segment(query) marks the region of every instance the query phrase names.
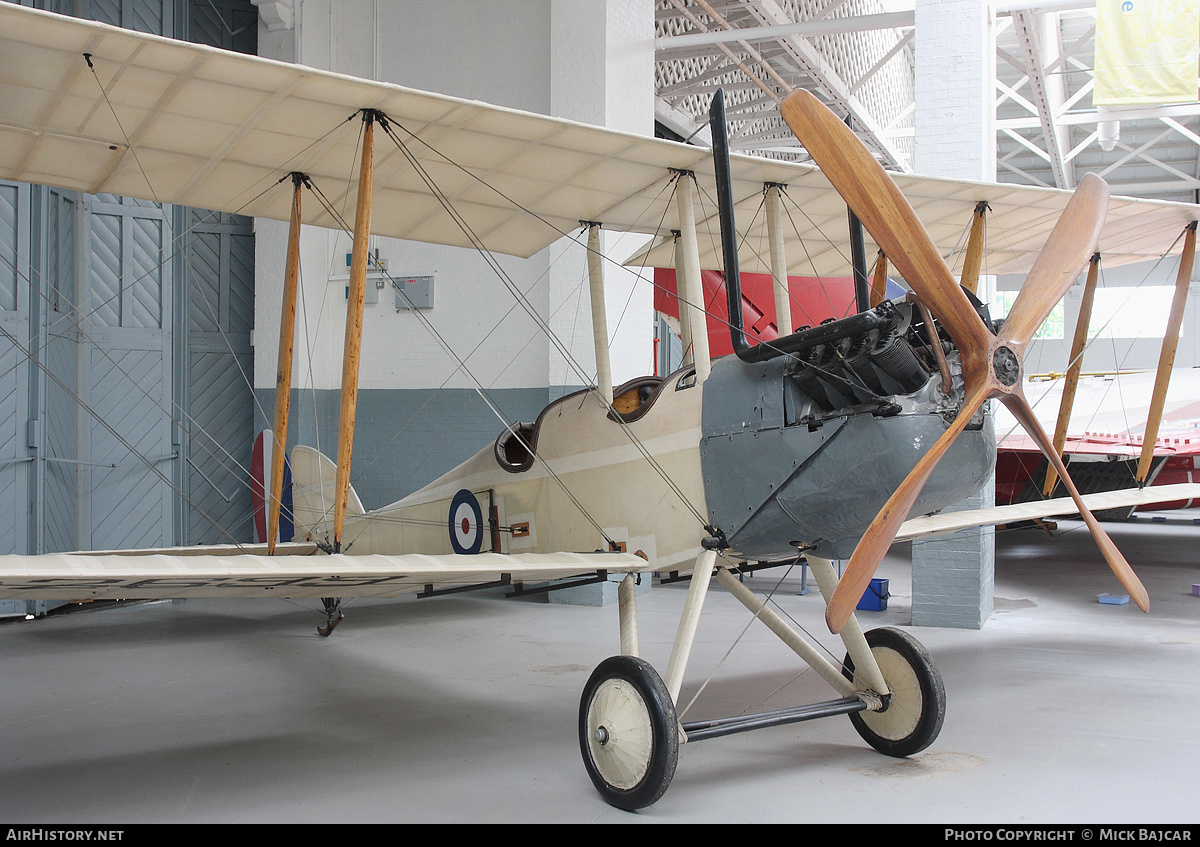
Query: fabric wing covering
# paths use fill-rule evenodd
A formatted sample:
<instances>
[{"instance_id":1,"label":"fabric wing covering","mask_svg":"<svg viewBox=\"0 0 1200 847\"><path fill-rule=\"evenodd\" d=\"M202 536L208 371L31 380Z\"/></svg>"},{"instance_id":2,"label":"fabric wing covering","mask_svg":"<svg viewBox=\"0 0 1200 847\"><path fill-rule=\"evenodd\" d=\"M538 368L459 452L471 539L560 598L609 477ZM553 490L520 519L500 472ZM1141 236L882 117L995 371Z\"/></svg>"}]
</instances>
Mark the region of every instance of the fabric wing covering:
<instances>
[{"instance_id":1,"label":"fabric wing covering","mask_svg":"<svg viewBox=\"0 0 1200 847\"><path fill-rule=\"evenodd\" d=\"M699 186L698 228L717 231L711 157L707 148L644 137L138 33L4 3L0 5L0 177L94 193L108 193L281 220L290 214L290 171L305 172L329 200L332 211L310 204L306 224L344 230L353 213L352 180L359 143L361 109L381 110L408 154L388 140L376 143L374 234L530 256L588 220L602 222L606 229L656 235L650 249L629 258L629 264L674 265L670 231L678 226L670 186L673 169L695 171ZM764 216L759 211L765 182L787 185L789 242L790 273L801 275L847 275L850 265L845 206L813 166L734 155L732 168L745 271L768 272ZM991 239L985 273L1020 272L1028 267L1070 195L1055 190L898 175L897 180L945 256L959 245L977 201L989 202ZM1100 247L1108 264L1158 258L1197 211L1192 205L1118 199L1113 202ZM701 238L701 266L720 268L718 238ZM427 176L471 229L469 237L425 180Z\"/></svg>"}]
</instances>

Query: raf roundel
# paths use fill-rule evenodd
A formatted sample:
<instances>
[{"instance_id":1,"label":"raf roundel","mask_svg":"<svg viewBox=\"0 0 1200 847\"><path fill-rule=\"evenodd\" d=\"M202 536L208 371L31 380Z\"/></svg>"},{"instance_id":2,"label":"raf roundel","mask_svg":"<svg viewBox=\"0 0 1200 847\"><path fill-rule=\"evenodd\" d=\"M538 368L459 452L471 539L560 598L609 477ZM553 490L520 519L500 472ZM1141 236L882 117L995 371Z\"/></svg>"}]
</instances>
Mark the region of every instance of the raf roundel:
<instances>
[{"instance_id":1,"label":"raf roundel","mask_svg":"<svg viewBox=\"0 0 1200 847\"><path fill-rule=\"evenodd\" d=\"M481 552L482 542L482 514L480 506L476 498L470 491L463 489L456 494L450 505L448 524L450 539L454 552L458 554L475 554Z\"/></svg>"}]
</instances>

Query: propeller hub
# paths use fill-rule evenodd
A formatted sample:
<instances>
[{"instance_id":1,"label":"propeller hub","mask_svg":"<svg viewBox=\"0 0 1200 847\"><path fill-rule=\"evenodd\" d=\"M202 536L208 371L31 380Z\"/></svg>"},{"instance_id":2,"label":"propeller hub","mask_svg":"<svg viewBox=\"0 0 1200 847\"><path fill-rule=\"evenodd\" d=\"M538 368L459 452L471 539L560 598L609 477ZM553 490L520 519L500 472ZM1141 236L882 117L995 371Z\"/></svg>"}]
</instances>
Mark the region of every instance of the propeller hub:
<instances>
[{"instance_id":1,"label":"propeller hub","mask_svg":"<svg viewBox=\"0 0 1200 847\"><path fill-rule=\"evenodd\" d=\"M1015 385L1020 378L1021 363L1019 358L1013 350L1006 346L1000 346L994 351L992 359L993 372L1000 383L1007 387Z\"/></svg>"}]
</instances>

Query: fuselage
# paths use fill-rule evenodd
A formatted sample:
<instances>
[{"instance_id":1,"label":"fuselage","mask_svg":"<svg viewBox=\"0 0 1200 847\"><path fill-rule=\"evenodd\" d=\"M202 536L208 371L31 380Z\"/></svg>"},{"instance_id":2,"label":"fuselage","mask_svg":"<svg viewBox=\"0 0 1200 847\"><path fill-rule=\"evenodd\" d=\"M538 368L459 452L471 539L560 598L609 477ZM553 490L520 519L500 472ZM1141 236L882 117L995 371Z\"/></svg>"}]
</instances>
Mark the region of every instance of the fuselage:
<instances>
[{"instance_id":1,"label":"fuselage","mask_svg":"<svg viewBox=\"0 0 1200 847\"><path fill-rule=\"evenodd\" d=\"M856 394L835 371L848 357L820 351L749 364L732 355L716 361L703 385L689 368L664 378L644 377L617 388L611 409L592 388L553 401L534 422L516 424L500 433L497 441L432 483L393 504L368 513L352 503L347 519L344 550L362 553L422 552L433 553L594 551L615 547L640 554L662 570L692 563L706 538L722 537L735 556L758 560L781 559L806 548L825 558L845 558L888 497L953 419L961 385L955 353L949 350L954 390L943 394L936 366L915 354L894 377L887 374L893 360L881 357ZM995 444L990 418L982 414L957 441L924 488L913 514L933 512L975 493L988 479L994 466ZM298 524L320 527L320 515L301 515L315 488L332 484L332 463L293 454ZM900 338L913 330L906 312ZM847 339L842 344L847 351L859 340Z\"/></svg>"}]
</instances>

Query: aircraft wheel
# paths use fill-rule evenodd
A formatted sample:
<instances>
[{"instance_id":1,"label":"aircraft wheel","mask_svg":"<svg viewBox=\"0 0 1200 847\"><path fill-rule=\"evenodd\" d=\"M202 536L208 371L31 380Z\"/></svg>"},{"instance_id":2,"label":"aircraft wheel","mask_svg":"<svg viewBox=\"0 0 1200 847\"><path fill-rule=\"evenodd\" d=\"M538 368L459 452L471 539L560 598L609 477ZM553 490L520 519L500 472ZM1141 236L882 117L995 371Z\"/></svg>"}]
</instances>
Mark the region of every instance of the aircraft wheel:
<instances>
[{"instance_id":1,"label":"aircraft wheel","mask_svg":"<svg viewBox=\"0 0 1200 847\"><path fill-rule=\"evenodd\" d=\"M612 806L631 811L650 806L662 796L673 778L678 758L679 734L676 711L671 696L657 672L646 661L630 656L613 656L598 665L584 688L579 711L579 741L586 770L599 793Z\"/></svg>"},{"instance_id":2,"label":"aircraft wheel","mask_svg":"<svg viewBox=\"0 0 1200 847\"><path fill-rule=\"evenodd\" d=\"M903 631L889 628L879 628L866 633L866 640L892 693L885 698L885 708L881 711L861 711L850 715L851 722L862 737L875 749L889 756L905 757L924 750L936 739L942 727L946 706L945 689L940 675L927 652L919 642ZM853 680L853 664L848 654L843 663L843 675Z\"/></svg>"}]
</instances>

